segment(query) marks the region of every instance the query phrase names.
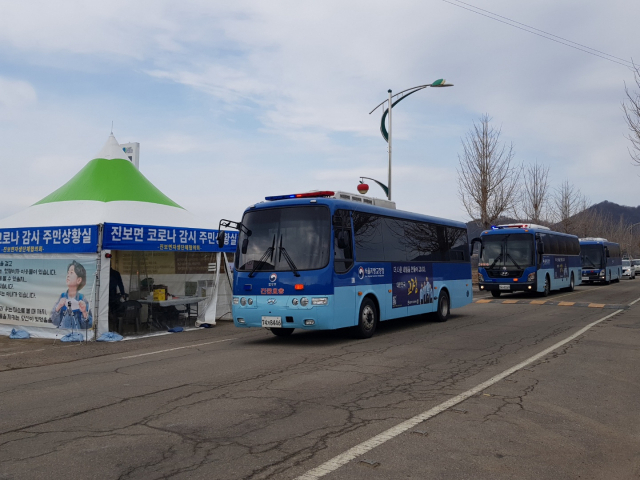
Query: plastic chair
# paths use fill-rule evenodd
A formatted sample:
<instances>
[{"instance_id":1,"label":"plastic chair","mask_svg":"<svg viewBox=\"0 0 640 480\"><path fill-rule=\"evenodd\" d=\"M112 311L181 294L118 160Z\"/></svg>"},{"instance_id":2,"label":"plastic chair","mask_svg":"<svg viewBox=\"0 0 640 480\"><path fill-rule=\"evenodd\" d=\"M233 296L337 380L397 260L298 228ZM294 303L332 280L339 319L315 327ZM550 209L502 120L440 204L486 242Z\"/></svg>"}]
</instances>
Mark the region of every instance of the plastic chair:
<instances>
[{"instance_id":1,"label":"plastic chair","mask_svg":"<svg viewBox=\"0 0 640 480\"><path fill-rule=\"evenodd\" d=\"M122 303L119 309L118 314L118 332L122 334L123 332L123 325L134 323L135 325L135 333L138 333L140 321L140 311L142 307L142 304L135 300L129 300Z\"/></svg>"}]
</instances>

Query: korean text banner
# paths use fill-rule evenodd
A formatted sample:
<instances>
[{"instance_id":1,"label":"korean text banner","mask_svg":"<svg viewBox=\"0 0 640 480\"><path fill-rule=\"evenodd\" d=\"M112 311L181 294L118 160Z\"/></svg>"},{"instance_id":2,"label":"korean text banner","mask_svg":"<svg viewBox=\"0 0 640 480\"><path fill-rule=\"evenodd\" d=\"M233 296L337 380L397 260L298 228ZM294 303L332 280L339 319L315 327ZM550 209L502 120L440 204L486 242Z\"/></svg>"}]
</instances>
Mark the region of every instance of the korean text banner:
<instances>
[{"instance_id":1,"label":"korean text banner","mask_svg":"<svg viewBox=\"0 0 640 480\"><path fill-rule=\"evenodd\" d=\"M0 229L0 253L17 253L21 254L50 253L93 253L97 252L98 236L98 227L94 225L84 226L46 227L28 227L22 228Z\"/></svg>"},{"instance_id":2,"label":"korean text banner","mask_svg":"<svg viewBox=\"0 0 640 480\"><path fill-rule=\"evenodd\" d=\"M4 255L0 257L0 323L28 327L42 327L61 337L72 331L83 331L93 326L93 296L97 262L95 253L91 255L62 255L55 258L32 257L25 255Z\"/></svg>"},{"instance_id":3,"label":"korean text banner","mask_svg":"<svg viewBox=\"0 0 640 480\"><path fill-rule=\"evenodd\" d=\"M208 252L235 252L239 232L225 231L225 246L221 250L217 244L217 230L198 229L158 226L119 224L104 223L102 249L123 250L154 251Z\"/></svg>"}]
</instances>

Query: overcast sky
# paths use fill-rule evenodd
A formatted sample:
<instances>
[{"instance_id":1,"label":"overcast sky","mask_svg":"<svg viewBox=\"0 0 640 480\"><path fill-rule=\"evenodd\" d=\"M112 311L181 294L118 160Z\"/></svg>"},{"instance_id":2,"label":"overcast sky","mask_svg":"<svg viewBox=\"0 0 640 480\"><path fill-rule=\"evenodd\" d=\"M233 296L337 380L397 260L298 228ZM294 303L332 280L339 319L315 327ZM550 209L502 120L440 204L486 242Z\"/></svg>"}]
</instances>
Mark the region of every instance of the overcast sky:
<instances>
[{"instance_id":1,"label":"overcast sky","mask_svg":"<svg viewBox=\"0 0 640 480\"><path fill-rule=\"evenodd\" d=\"M221 217L239 220L244 209L266 196L320 189L355 191L360 175L387 181L387 145L379 133L380 114L368 112L386 97L388 88L396 92L445 77L455 87L419 91L394 108L393 196L400 209L469 221L457 194L457 167L462 138L483 113L490 115L504 142L513 143L518 165L538 161L549 166L553 186L568 179L595 203L605 200L637 206L640 168L631 165L622 110L625 84L634 85L630 69L506 25L439 0L403 1L217 1L113 0L106 2L62 0L58 2L0 0L0 124L2 183L1 218L20 211L64 184L99 151L113 127L118 142L141 142L140 171L162 191L185 208L210 221L213 228ZM640 1L539 0L531 3L508 0L466 0L470 4L624 59L640 59ZM384 198L382 190L372 185L369 194Z\"/></svg>"}]
</instances>

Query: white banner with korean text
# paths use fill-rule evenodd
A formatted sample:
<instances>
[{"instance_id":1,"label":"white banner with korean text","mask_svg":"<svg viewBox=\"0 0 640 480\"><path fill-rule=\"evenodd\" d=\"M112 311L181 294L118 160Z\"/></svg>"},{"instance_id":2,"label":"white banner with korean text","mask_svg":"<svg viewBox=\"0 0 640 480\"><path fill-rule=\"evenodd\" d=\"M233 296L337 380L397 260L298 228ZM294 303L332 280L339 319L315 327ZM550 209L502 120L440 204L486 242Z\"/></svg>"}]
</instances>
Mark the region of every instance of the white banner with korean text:
<instances>
[{"instance_id":1,"label":"white banner with korean text","mask_svg":"<svg viewBox=\"0 0 640 480\"><path fill-rule=\"evenodd\" d=\"M97 254L34 254L24 255L18 254L4 255L0 254L0 334L9 334L13 328L27 331L32 336L38 338L60 338L69 333L76 332L89 339L93 338L94 321L97 317L94 307L96 295L95 289L96 283Z\"/></svg>"}]
</instances>

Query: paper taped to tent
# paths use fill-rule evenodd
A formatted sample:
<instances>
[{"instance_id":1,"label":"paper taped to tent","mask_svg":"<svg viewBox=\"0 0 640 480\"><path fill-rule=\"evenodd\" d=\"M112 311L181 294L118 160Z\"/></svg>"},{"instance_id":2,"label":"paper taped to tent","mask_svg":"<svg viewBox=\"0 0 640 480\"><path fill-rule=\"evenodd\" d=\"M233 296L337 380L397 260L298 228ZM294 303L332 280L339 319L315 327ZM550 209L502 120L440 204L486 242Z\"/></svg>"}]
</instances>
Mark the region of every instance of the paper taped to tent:
<instances>
[{"instance_id":1,"label":"paper taped to tent","mask_svg":"<svg viewBox=\"0 0 640 480\"><path fill-rule=\"evenodd\" d=\"M203 222L157 189L135 166L112 134L98 155L65 184L25 210L0 221L0 334L9 336L16 327L37 338L58 338L77 333L88 339L98 338L108 331L126 335L205 324L213 325L218 319L231 319L231 270L238 232L225 231L225 246L217 247L217 230L208 228L214 222Z\"/></svg>"}]
</instances>

